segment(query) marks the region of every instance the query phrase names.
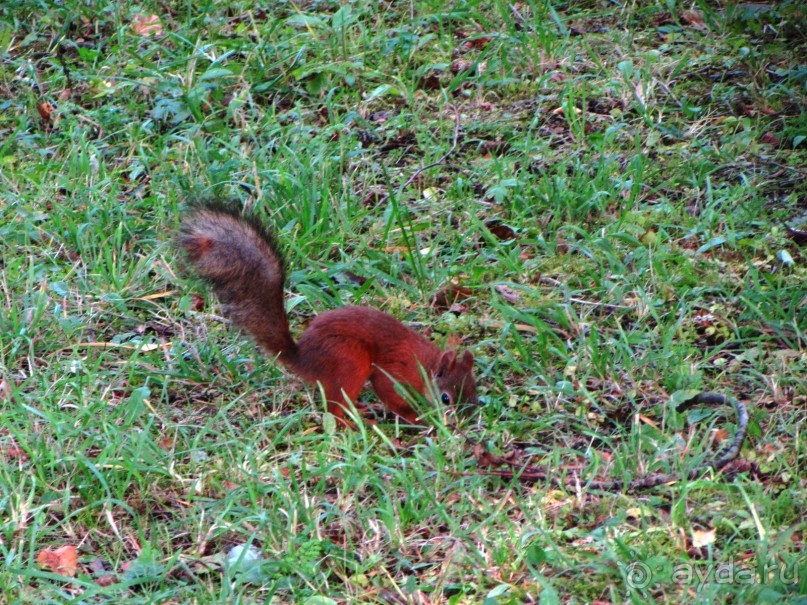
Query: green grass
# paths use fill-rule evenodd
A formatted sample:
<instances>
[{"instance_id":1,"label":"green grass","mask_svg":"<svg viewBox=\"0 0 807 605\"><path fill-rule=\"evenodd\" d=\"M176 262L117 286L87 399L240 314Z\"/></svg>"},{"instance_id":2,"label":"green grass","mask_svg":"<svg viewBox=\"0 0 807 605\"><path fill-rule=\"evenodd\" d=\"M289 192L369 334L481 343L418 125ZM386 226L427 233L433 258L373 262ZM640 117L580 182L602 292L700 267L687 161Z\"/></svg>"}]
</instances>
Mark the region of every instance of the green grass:
<instances>
[{"instance_id":1,"label":"green grass","mask_svg":"<svg viewBox=\"0 0 807 605\"><path fill-rule=\"evenodd\" d=\"M804 420L807 415L807 255L782 225L807 230L807 143L804 8L797 3L507 2L274 2L263 9L251 2L62 3L23 1L0 5L0 471L0 603L567 603L616 602L785 603L807 598ZM393 423L338 432L314 389L305 389L221 321L218 303L186 271L171 242L185 199L198 196L238 198L275 228L289 258L289 309L295 326L326 309L357 303L382 308L444 343L459 340L474 352L483 405L468 411L433 410L434 429L416 433ZM697 389L734 394L750 407L750 437L741 453L760 473L680 482L637 495L589 491L586 480L688 470L710 455L725 418L711 411L674 414L674 404ZM477 468L468 437L499 456L521 448L560 474L581 473L579 490L486 477ZM43 548L77 547L79 575L69 579L36 564ZM471 294L450 311L429 301L453 279ZM259 561L225 561L237 545L252 545ZM160 35L138 33L137 17L159 16ZM710 529L717 533L706 547L692 543ZM633 574L650 570L646 585Z\"/></svg>"}]
</instances>

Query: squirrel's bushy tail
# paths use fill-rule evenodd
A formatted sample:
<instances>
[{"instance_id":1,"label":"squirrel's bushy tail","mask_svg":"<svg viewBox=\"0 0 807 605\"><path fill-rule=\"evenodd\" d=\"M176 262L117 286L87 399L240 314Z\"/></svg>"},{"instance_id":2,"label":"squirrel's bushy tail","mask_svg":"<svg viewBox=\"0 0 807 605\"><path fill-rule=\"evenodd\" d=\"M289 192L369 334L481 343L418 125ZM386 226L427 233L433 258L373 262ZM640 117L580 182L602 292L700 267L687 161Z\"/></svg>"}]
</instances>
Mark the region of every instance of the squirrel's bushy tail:
<instances>
[{"instance_id":1,"label":"squirrel's bushy tail","mask_svg":"<svg viewBox=\"0 0 807 605\"><path fill-rule=\"evenodd\" d=\"M209 282L222 304L224 312L236 325L251 335L260 346L272 354L288 360L294 356L296 345L290 333L284 302L285 273L283 260L271 234L256 220L241 216L236 209L213 203L208 203L197 207L184 217L177 243L187 254L188 258L198 274Z\"/></svg>"}]
</instances>

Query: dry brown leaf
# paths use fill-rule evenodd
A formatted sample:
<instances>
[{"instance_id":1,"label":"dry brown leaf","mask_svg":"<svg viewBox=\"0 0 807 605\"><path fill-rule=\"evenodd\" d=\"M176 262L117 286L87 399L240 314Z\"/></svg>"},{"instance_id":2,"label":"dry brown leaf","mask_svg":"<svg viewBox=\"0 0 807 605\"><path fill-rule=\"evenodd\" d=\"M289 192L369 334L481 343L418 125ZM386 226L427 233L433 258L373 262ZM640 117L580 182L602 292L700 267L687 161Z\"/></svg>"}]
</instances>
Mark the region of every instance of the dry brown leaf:
<instances>
[{"instance_id":1,"label":"dry brown leaf","mask_svg":"<svg viewBox=\"0 0 807 605\"><path fill-rule=\"evenodd\" d=\"M86 563L86 568L92 573L97 575L105 573L105 567L103 561L97 557Z\"/></svg>"},{"instance_id":2,"label":"dry brown leaf","mask_svg":"<svg viewBox=\"0 0 807 605\"><path fill-rule=\"evenodd\" d=\"M460 285L459 281L454 279L439 290L434 294L431 300L431 306L438 308L445 309L449 308L460 300L464 300L468 298L472 295L472 291L468 287Z\"/></svg>"},{"instance_id":3,"label":"dry brown leaf","mask_svg":"<svg viewBox=\"0 0 807 605\"><path fill-rule=\"evenodd\" d=\"M96 578L95 582L99 586L103 587L107 587L117 583L118 581L117 577L111 574L105 574Z\"/></svg>"},{"instance_id":4,"label":"dry brown leaf","mask_svg":"<svg viewBox=\"0 0 807 605\"><path fill-rule=\"evenodd\" d=\"M686 10L681 13L681 20L684 24L689 25L696 29L703 30L708 29L705 23L702 12L694 8L692 9Z\"/></svg>"},{"instance_id":5,"label":"dry brown leaf","mask_svg":"<svg viewBox=\"0 0 807 605\"><path fill-rule=\"evenodd\" d=\"M439 90L441 87L441 83L439 73L436 71L432 71L427 75L426 75L417 82L417 88L424 90Z\"/></svg>"},{"instance_id":6,"label":"dry brown leaf","mask_svg":"<svg viewBox=\"0 0 807 605\"><path fill-rule=\"evenodd\" d=\"M722 429L714 429L713 433L715 444L718 445L724 441L729 438L729 434L727 430L720 428Z\"/></svg>"},{"instance_id":7,"label":"dry brown leaf","mask_svg":"<svg viewBox=\"0 0 807 605\"><path fill-rule=\"evenodd\" d=\"M45 100L41 102L37 103L37 110L40 116L44 121L49 122L51 121L53 110L55 109L53 105Z\"/></svg>"},{"instance_id":8,"label":"dry brown leaf","mask_svg":"<svg viewBox=\"0 0 807 605\"><path fill-rule=\"evenodd\" d=\"M461 51L466 52L473 49L477 49L479 50L483 49L492 41L492 37L480 37L475 39L466 40L460 47Z\"/></svg>"},{"instance_id":9,"label":"dry brown leaf","mask_svg":"<svg viewBox=\"0 0 807 605\"><path fill-rule=\"evenodd\" d=\"M518 292L510 287L505 285L500 284L495 286L496 291L499 292L506 301L513 304L520 302L520 296Z\"/></svg>"},{"instance_id":10,"label":"dry brown leaf","mask_svg":"<svg viewBox=\"0 0 807 605\"><path fill-rule=\"evenodd\" d=\"M205 305L205 300L203 296L196 294L192 294L191 299L191 306L193 310L199 312L203 310Z\"/></svg>"},{"instance_id":11,"label":"dry brown leaf","mask_svg":"<svg viewBox=\"0 0 807 605\"><path fill-rule=\"evenodd\" d=\"M0 401L10 401L12 392L10 383L3 377L0 381Z\"/></svg>"},{"instance_id":12,"label":"dry brown leaf","mask_svg":"<svg viewBox=\"0 0 807 605\"><path fill-rule=\"evenodd\" d=\"M157 15L136 15L132 21L132 29L136 34L144 37L151 36L158 36L162 34L163 28L160 19Z\"/></svg>"},{"instance_id":13,"label":"dry brown leaf","mask_svg":"<svg viewBox=\"0 0 807 605\"><path fill-rule=\"evenodd\" d=\"M386 191L381 187L371 187L366 190L366 194L362 200L362 205L365 207L373 207L384 201L386 198Z\"/></svg>"},{"instance_id":14,"label":"dry brown leaf","mask_svg":"<svg viewBox=\"0 0 807 605\"><path fill-rule=\"evenodd\" d=\"M770 131L766 131L766 132L762 134L760 138L760 142L766 144L770 145L773 147L777 147L780 145L780 141L776 134Z\"/></svg>"},{"instance_id":15,"label":"dry brown leaf","mask_svg":"<svg viewBox=\"0 0 807 605\"><path fill-rule=\"evenodd\" d=\"M455 59L451 64L451 72L455 74L470 71L474 68L475 62L470 60L460 59Z\"/></svg>"},{"instance_id":16,"label":"dry brown leaf","mask_svg":"<svg viewBox=\"0 0 807 605\"><path fill-rule=\"evenodd\" d=\"M16 445L12 445L5 449L3 454L7 460L19 460L22 462L27 462L30 458L29 454L24 450Z\"/></svg>"},{"instance_id":17,"label":"dry brown leaf","mask_svg":"<svg viewBox=\"0 0 807 605\"><path fill-rule=\"evenodd\" d=\"M663 12L656 15L655 17L651 19L651 23L655 26L658 27L674 23L673 19L671 14L667 12Z\"/></svg>"},{"instance_id":18,"label":"dry brown leaf","mask_svg":"<svg viewBox=\"0 0 807 605\"><path fill-rule=\"evenodd\" d=\"M519 255L520 260L525 261L533 259L536 256L534 248L530 246L526 246L522 248L522 249Z\"/></svg>"},{"instance_id":19,"label":"dry brown leaf","mask_svg":"<svg viewBox=\"0 0 807 605\"><path fill-rule=\"evenodd\" d=\"M37 563L44 568L64 576L75 577L78 569L77 556L77 552L75 547L71 545L66 545L56 549L50 549L48 548L41 550L37 556Z\"/></svg>"},{"instance_id":20,"label":"dry brown leaf","mask_svg":"<svg viewBox=\"0 0 807 605\"><path fill-rule=\"evenodd\" d=\"M95 576L95 583L100 586L105 587L118 583L117 577L113 574L106 571L103 561L99 558L95 558L86 564L86 568Z\"/></svg>"}]
</instances>

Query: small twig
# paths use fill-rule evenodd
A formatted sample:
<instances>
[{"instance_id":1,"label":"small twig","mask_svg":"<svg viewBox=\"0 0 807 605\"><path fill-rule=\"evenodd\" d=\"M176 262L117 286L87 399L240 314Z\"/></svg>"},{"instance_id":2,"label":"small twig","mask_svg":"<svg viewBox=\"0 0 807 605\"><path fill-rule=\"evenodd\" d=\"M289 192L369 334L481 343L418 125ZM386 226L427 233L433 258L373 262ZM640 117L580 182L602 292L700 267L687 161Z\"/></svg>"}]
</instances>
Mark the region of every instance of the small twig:
<instances>
[{"instance_id":1,"label":"small twig","mask_svg":"<svg viewBox=\"0 0 807 605\"><path fill-rule=\"evenodd\" d=\"M565 299L575 303L593 306L600 306L605 308L633 310L636 307L629 305L621 305L592 301L570 297L566 297ZM565 285L563 282L547 276L541 276L539 281L558 287Z\"/></svg>"},{"instance_id":2,"label":"small twig","mask_svg":"<svg viewBox=\"0 0 807 605\"><path fill-rule=\"evenodd\" d=\"M668 96L672 98L679 107L679 108L684 109L684 105L665 83L659 79L655 79L656 83L660 85L663 90L668 94Z\"/></svg>"},{"instance_id":3,"label":"small twig","mask_svg":"<svg viewBox=\"0 0 807 605\"><path fill-rule=\"evenodd\" d=\"M590 301L570 297L566 300L579 304L593 306L597 306L606 308L611 309L618 309L633 310L636 308L634 306L626 305L619 305L615 304L592 301Z\"/></svg>"}]
</instances>

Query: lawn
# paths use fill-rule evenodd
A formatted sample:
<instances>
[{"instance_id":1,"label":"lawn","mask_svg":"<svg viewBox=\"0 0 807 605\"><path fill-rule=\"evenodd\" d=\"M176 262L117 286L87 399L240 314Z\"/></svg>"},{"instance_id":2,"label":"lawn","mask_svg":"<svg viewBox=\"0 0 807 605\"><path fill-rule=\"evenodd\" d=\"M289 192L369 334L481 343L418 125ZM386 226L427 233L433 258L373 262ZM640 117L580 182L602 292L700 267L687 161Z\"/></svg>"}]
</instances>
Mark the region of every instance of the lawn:
<instances>
[{"instance_id":1,"label":"lawn","mask_svg":"<svg viewBox=\"0 0 807 605\"><path fill-rule=\"evenodd\" d=\"M0 551L0 603L306 603L514 604L519 603L806 603L807 417L807 13L800 2L414 1L142 2L16 0L0 4ZM233 200L273 228L288 260L287 306L295 334L320 312L354 303L380 308L445 346L472 350L482 404L471 410L417 402L431 428L418 431L385 414L369 389L362 397L380 422L345 431L326 413L320 392L283 370L229 325L211 291L193 275L172 241L188 203L201 198ZM722 393L743 401L750 415L748 437L731 472L688 473L716 455L738 428L730 409L696 408L678 414L675 406L700 390ZM599 489L596 482L670 473L685 477L643 490ZM526 463L546 470L544 478L517 477ZM502 457L511 467L485 465Z\"/></svg>"}]
</instances>

